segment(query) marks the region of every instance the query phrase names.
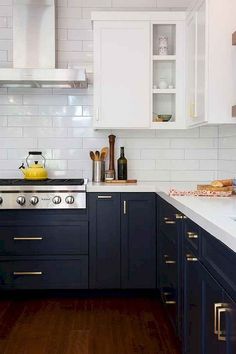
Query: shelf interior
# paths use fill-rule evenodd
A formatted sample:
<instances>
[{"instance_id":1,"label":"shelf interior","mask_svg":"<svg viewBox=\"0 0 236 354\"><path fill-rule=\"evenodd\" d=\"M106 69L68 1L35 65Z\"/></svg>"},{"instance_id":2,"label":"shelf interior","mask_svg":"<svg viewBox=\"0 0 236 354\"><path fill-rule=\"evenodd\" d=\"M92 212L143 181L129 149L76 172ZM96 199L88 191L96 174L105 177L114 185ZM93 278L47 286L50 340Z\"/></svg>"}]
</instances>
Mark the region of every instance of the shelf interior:
<instances>
[{"instance_id":1,"label":"shelf interior","mask_svg":"<svg viewBox=\"0 0 236 354\"><path fill-rule=\"evenodd\" d=\"M159 53L159 37L162 36L166 36L168 39L168 46L167 55L175 55L176 53L176 25L174 24L154 24L153 27L153 55L158 55Z\"/></svg>"},{"instance_id":2,"label":"shelf interior","mask_svg":"<svg viewBox=\"0 0 236 354\"><path fill-rule=\"evenodd\" d=\"M157 122L158 120L158 115L172 115L172 117L168 123L175 121L176 102L176 98L175 94L153 94L153 122Z\"/></svg>"},{"instance_id":3,"label":"shelf interior","mask_svg":"<svg viewBox=\"0 0 236 354\"><path fill-rule=\"evenodd\" d=\"M164 79L167 83L167 87L171 84L175 90L176 86L176 65L175 61L157 61L153 63L153 86L157 87L157 89L160 89L159 84L162 79Z\"/></svg>"}]
</instances>

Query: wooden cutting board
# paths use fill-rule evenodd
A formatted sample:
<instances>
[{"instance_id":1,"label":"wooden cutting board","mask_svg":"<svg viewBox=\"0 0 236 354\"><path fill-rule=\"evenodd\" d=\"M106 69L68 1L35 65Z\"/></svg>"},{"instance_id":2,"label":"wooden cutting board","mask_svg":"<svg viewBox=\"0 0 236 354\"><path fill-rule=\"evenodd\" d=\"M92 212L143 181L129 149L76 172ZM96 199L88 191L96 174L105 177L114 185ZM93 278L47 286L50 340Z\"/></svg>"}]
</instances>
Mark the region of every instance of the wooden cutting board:
<instances>
[{"instance_id":1,"label":"wooden cutting board","mask_svg":"<svg viewBox=\"0 0 236 354\"><path fill-rule=\"evenodd\" d=\"M197 190L215 191L224 192L229 192L234 190L235 189L231 186L223 187L215 187L211 185L197 185Z\"/></svg>"},{"instance_id":2,"label":"wooden cutting board","mask_svg":"<svg viewBox=\"0 0 236 354\"><path fill-rule=\"evenodd\" d=\"M137 183L137 180L133 179L135 180L116 180L106 181L105 183L121 184L133 184Z\"/></svg>"}]
</instances>

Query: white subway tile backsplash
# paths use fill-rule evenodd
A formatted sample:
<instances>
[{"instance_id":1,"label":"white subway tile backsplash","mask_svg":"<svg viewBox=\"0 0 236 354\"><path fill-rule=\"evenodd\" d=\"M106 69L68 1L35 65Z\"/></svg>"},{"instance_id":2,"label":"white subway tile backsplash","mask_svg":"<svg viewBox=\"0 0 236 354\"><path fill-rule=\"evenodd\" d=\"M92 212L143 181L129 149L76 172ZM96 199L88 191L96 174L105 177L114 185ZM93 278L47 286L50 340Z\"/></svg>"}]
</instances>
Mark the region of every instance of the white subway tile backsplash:
<instances>
[{"instance_id":1,"label":"white subway tile backsplash","mask_svg":"<svg viewBox=\"0 0 236 354\"><path fill-rule=\"evenodd\" d=\"M53 106L57 105L61 106L65 105L66 106L68 102L67 97L66 95L62 96L62 95L24 95L23 98L23 104L26 105L38 105L45 106L43 105L49 106L47 105ZM1 95L0 97L0 103L1 101Z\"/></svg>"},{"instance_id":2,"label":"white subway tile backsplash","mask_svg":"<svg viewBox=\"0 0 236 354\"><path fill-rule=\"evenodd\" d=\"M42 116L81 116L82 114L82 106L38 106L36 111L37 111L38 114ZM0 111L1 113L1 109L0 107Z\"/></svg>"},{"instance_id":3,"label":"white subway tile backsplash","mask_svg":"<svg viewBox=\"0 0 236 354\"><path fill-rule=\"evenodd\" d=\"M93 103L93 96L91 95L83 95L73 96L69 95L68 98L68 104L74 106L78 105L82 105L86 106L94 104Z\"/></svg>"},{"instance_id":4,"label":"white subway tile backsplash","mask_svg":"<svg viewBox=\"0 0 236 354\"><path fill-rule=\"evenodd\" d=\"M7 51L2 51L1 49L0 54L0 61L3 62L7 61L8 56L7 55Z\"/></svg>"},{"instance_id":5,"label":"white subway tile backsplash","mask_svg":"<svg viewBox=\"0 0 236 354\"><path fill-rule=\"evenodd\" d=\"M60 40L59 39L57 48L59 52L64 51L68 52L75 51L81 51L82 49L82 41L70 41Z\"/></svg>"},{"instance_id":6,"label":"white subway tile backsplash","mask_svg":"<svg viewBox=\"0 0 236 354\"><path fill-rule=\"evenodd\" d=\"M77 30L68 30L68 39L71 40L92 40L93 36L92 30L84 29L81 29Z\"/></svg>"},{"instance_id":7,"label":"white subway tile backsplash","mask_svg":"<svg viewBox=\"0 0 236 354\"><path fill-rule=\"evenodd\" d=\"M45 127L47 128L31 127L24 127L23 134L24 137L47 137L66 137L68 136L68 132L66 128L51 128Z\"/></svg>"},{"instance_id":8,"label":"white subway tile backsplash","mask_svg":"<svg viewBox=\"0 0 236 354\"><path fill-rule=\"evenodd\" d=\"M86 127L90 128L92 124L92 117L77 116L75 117L63 116L65 117L53 117L53 126L56 127Z\"/></svg>"},{"instance_id":9,"label":"white subway tile backsplash","mask_svg":"<svg viewBox=\"0 0 236 354\"><path fill-rule=\"evenodd\" d=\"M199 161L197 160L157 160L156 163L156 168L159 170L179 170L181 166L181 170L198 170L199 168Z\"/></svg>"},{"instance_id":10,"label":"white subway tile backsplash","mask_svg":"<svg viewBox=\"0 0 236 354\"><path fill-rule=\"evenodd\" d=\"M141 152L141 159L149 159L168 160L175 159L179 160L184 159L185 151L184 149L172 149L142 149ZM143 146L140 146L140 150L142 147Z\"/></svg>"},{"instance_id":11,"label":"white subway tile backsplash","mask_svg":"<svg viewBox=\"0 0 236 354\"><path fill-rule=\"evenodd\" d=\"M217 171L218 165L218 160L201 160L200 163L200 170L204 170Z\"/></svg>"},{"instance_id":12,"label":"white subway tile backsplash","mask_svg":"<svg viewBox=\"0 0 236 354\"><path fill-rule=\"evenodd\" d=\"M22 96L18 95L0 95L0 105L18 105L22 104Z\"/></svg>"},{"instance_id":13,"label":"white subway tile backsplash","mask_svg":"<svg viewBox=\"0 0 236 354\"><path fill-rule=\"evenodd\" d=\"M17 116L23 116L28 115L32 116L32 115L36 116L38 113L38 107L36 106L30 106L8 105L4 105L0 106L0 115Z\"/></svg>"},{"instance_id":14,"label":"white subway tile backsplash","mask_svg":"<svg viewBox=\"0 0 236 354\"><path fill-rule=\"evenodd\" d=\"M50 117L38 117L30 116L26 117L14 116L10 116L7 118L6 119L8 126L12 126L31 127L51 127L52 125L52 118Z\"/></svg>"},{"instance_id":15,"label":"white subway tile backsplash","mask_svg":"<svg viewBox=\"0 0 236 354\"><path fill-rule=\"evenodd\" d=\"M191 159L208 160L217 159L218 157L218 150L216 149L196 149L194 150L190 149L186 149L185 152L185 159Z\"/></svg>"},{"instance_id":16,"label":"white subway tile backsplash","mask_svg":"<svg viewBox=\"0 0 236 354\"><path fill-rule=\"evenodd\" d=\"M28 155L29 151L30 150L26 148L24 149L16 149L12 148L7 151L7 158L11 160L25 161L24 160ZM47 159L52 159L53 155L52 154L52 150L48 149L44 149L43 152L43 156Z\"/></svg>"},{"instance_id":17,"label":"white subway tile backsplash","mask_svg":"<svg viewBox=\"0 0 236 354\"><path fill-rule=\"evenodd\" d=\"M57 10L57 15L59 19L61 18L65 18L65 19L69 18L73 18L80 19L82 16L82 12L80 7L66 7L68 8L62 7L58 7Z\"/></svg>"},{"instance_id":18,"label":"white subway tile backsplash","mask_svg":"<svg viewBox=\"0 0 236 354\"><path fill-rule=\"evenodd\" d=\"M71 29L87 29L91 30L92 28L92 24L91 20L87 19L68 18L59 18L57 22L57 26L58 28Z\"/></svg>"},{"instance_id":19,"label":"white subway tile backsplash","mask_svg":"<svg viewBox=\"0 0 236 354\"><path fill-rule=\"evenodd\" d=\"M63 147L64 149L77 148L82 148L82 145L83 143L81 138L39 138L36 140L38 143L38 147L41 149L59 149Z\"/></svg>"},{"instance_id":20,"label":"white subway tile backsplash","mask_svg":"<svg viewBox=\"0 0 236 354\"><path fill-rule=\"evenodd\" d=\"M170 139L161 139L153 138L139 139L136 138L132 139L125 139L125 146L129 148L140 148L145 149L159 148L163 149L168 148L170 147L170 143L171 143Z\"/></svg>"},{"instance_id":21,"label":"white subway tile backsplash","mask_svg":"<svg viewBox=\"0 0 236 354\"><path fill-rule=\"evenodd\" d=\"M209 182L215 179L216 179L217 176L215 171L185 171L179 170L181 171L171 171L171 181L187 181L185 182L192 181L200 182L203 181L207 181Z\"/></svg>"},{"instance_id":22,"label":"white subway tile backsplash","mask_svg":"<svg viewBox=\"0 0 236 354\"><path fill-rule=\"evenodd\" d=\"M177 139L173 138L171 141L171 147L174 148L180 148L193 149L197 149L206 148L204 149L213 148L217 148L217 139L213 139L208 138L204 139L205 138L193 139Z\"/></svg>"},{"instance_id":23,"label":"white subway tile backsplash","mask_svg":"<svg viewBox=\"0 0 236 354\"><path fill-rule=\"evenodd\" d=\"M37 139L35 138L19 138L8 137L10 138L5 137L0 139L1 143L1 148L8 149L15 148L13 149L18 149L25 148L29 150L32 148L36 148L37 146Z\"/></svg>"},{"instance_id":24,"label":"white subway tile backsplash","mask_svg":"<svg viewBox=\"0 0 236 354\"><path fill-rule=\"evenodd\" d=\"M89 156L89 149L64 149L64 147L60 148L62 149L53 149L53 158L57 159L76 160L88 160Z\"/></svg>"}]
</instances>

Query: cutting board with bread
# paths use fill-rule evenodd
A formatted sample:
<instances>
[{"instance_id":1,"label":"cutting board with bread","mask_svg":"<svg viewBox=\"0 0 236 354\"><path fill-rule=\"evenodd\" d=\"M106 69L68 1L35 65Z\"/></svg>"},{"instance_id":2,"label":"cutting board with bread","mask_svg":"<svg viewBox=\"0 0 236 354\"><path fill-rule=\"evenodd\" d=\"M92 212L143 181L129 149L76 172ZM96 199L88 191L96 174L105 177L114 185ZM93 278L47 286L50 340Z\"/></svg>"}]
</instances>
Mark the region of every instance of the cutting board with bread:
<instances>
[{"instance_id":1,"label":"cutting board with bread","mask_svg":"<svg viewBox=\"0 0 236 354\"><path fill-rule=\"evenodd\" d=\"M234 190L233 181L232 179L229 179L225 180L216 180L207 185L201 185L201 184L197 186L197 190L199 191L203 191L222 192L228 192L232 194L233 194Z\"/></svg>"}]
</instances>

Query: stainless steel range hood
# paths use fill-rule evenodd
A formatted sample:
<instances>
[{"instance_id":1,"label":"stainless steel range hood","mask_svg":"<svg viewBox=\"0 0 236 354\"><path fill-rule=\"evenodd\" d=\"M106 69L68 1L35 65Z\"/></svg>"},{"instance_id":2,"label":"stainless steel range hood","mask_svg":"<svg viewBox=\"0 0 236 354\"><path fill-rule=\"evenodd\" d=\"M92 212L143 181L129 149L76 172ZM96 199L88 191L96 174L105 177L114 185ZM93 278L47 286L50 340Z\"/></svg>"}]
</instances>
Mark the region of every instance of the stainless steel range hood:
<instances>
[{"instance_id":1,"label":"stainless steel range hood","mask_svg":"<svg viewBox=\"0 0 236 354\"><path fill-rule=\"evenodd\" d=\"M87 83L86 72L84 68L68 69L59 69L55 68L55 55L56 51L55 44L55 7L54 0L14 0L13 5L13 68L0 69L0 87L43 87L82 88L87 87Z\"/></svg>"}]
</instances>

